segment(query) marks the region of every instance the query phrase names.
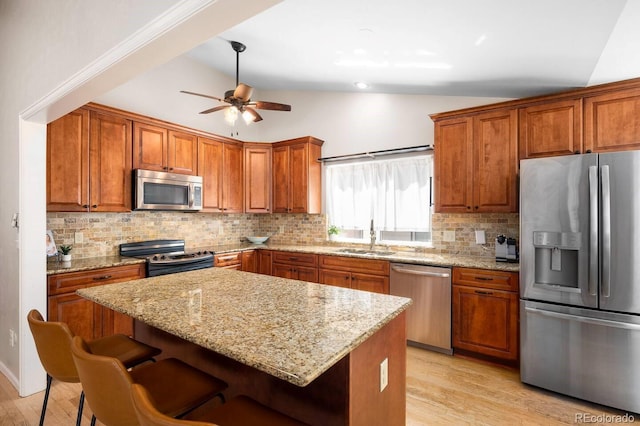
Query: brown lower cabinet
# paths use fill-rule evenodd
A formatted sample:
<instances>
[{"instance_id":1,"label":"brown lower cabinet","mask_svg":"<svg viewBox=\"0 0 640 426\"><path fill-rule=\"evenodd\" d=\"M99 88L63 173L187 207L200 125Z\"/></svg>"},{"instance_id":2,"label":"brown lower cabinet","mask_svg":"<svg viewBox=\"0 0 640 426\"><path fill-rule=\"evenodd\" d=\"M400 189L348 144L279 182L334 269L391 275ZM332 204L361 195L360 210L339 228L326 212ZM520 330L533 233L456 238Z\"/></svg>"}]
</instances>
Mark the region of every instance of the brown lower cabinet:
<instances>
[{"instance_id":1,"label":"brown lower cabinet","mask_svg":"<svg viewBox=\"0 0 640 426\"><path fill-rule=\"evenodd\" d=\"M323 255L319 257L319 283L385 294L389 294L389 262L381 260L364 259L342 256L329 256Z\"/></svg>"},{"instance_id":2,"label":"brown lower cabinet","mask_svg":"<svg viewBox=\"0 0 640 426\"><path fill-rule=\"evenodd\" d=\"M513 364L517 362L519 354L518 305L518 273L466 268L454 268L452 282L453 334L453 343L454 351L459 350L465 353L474 354Z\"/></svg>"},{"instance_id":3,"label":"brown lower cabinet","mask_svg":"<svg viewBox=\"0 0 640 426\"><path fill-rule=\"evenodd\" d=\"M241 263L241 270L246 272L250 272L257 273L259 268L259 261L258 257L257 250L248 250L242 252Z\"/></svg>"},{"instance_id":4,"label":"brown lower cabinet","mask_svg":"<svg viewBox=\"0 0 640 426\"><path fill-rule=\"evenodd\" d=\"M268 275L272 275L272 251L266 250L260 249L262 250L257 250L258 262L258 273Z\"/></svg>"},{"instance_id":5,"label":"brown lower cabinet","mask_svg":"<svg viewBox=\"0 0 640 426\"><path fill-rule=\"evenodd\" d=\"M234 252L232 253L228 253L216 254L214 257L214 267L227 269L242 270L242 252Z\"/></svg>"},{"instance_id":6,"label":"brown lower cabinet","mask_svg":"<svg viewBox=\"0 0 640 426\"><path fill-rule=\"evenodd\" d=\"M96 269L88 271L84 271L56 274L48 276L48 310L47 317L49 321L59 321L67 323L71 331L87 340L91 340L118 333L133 335L133 321L131 317L114 311L83 298L75 294L75 290L100 285L121 282L145 277L145 263L138 264Z\"/></svg>"},{"instance_id":7,"label":"brown lower cabinet","mask_svg":"<svg viewBox=\"0 0 640 426\"><path fill-rule=\"evenodd\" d=\"M318 271L317 264L318 256L315 254L291 252L279 251L272 251L272 275L278 277L294 279L311 282L318 282Z\"/></svg>"}]
</instances>

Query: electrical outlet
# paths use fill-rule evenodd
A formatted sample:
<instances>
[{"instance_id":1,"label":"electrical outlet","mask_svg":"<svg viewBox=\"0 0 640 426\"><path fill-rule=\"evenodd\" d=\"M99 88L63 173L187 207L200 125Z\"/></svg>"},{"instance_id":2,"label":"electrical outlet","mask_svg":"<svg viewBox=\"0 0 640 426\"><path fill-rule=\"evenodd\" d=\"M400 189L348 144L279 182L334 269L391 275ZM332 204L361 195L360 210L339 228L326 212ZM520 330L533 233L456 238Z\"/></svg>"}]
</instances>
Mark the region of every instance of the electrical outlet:
<instances>
[{"instance_id":1,"label":"electrical outlet","mask_svg":"<svg viewBox=\"0 0 640 426\"><path fill-rule=\"evenodd\" d=\"M443 231L443 241L448 242L454 242L455 240L455 231Z\"/></svg>"},{"instance_id":2,"label":"electrical outlet","mask_svg":"<svg viewBox=\"0 0 640 426\"><path fill-rule=\"evenodd\" d=\"M9 329L9 343L10 347L14 347L16 338L15 333L13 329Z\"/></svg>"},{"instance_id":3,"label":"electrical outlet","mask_svg":"<svg viewBox=\"0 0 640 426\"><path fill-rule=\"evenodd\" d=\"M384 391L384 390L388 384L388 358L386 358L381 362L380 367L380 392Z\"/></svg>"},{"instance_id":4,"label":"electrical outlet","mask_svg":"<svg viewBox=\"0 0 640 426\"><path fill-rule=\"evenodd\" d=\"M81 232L75 232L74 237L75 244L78 244L83 243L83 233Z\"/></svg>"}]
</instances>

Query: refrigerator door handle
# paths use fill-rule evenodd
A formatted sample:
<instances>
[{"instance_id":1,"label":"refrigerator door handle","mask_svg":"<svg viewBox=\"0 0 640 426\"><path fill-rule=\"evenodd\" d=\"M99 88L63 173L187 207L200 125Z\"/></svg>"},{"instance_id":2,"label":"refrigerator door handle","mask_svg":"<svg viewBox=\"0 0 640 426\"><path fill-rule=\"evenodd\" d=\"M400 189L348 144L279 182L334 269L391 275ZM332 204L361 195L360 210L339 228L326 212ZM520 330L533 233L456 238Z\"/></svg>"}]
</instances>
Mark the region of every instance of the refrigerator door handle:
<instances>
[{"instance_id":1,"label":"refrigerator door handle","mask_svg":"<svg viewBox=\"0 0 640 426\"><path fill-rule=\"evenodd\" d=\"M589 263L588 286L588 294L595 297L598 284L598 230L599 225L598 208L598 166L589 166L589 202L590 214L589 237Z\"/></svg>"},{"instance_id":2,"label":"refrigerator door handle","mask_svg":"<svg viewBox=\"0 0 640 426\"><path fill-rule=\"evenodd\" d=\"M604 164L601 168L602 196L602 286L601 291L603 297L610 297L610 293L611 253L611 206L610 183L609 166Z\"/></svg>"},{"instance_id":3,"label":"refrigerator door handle","mask_svg":"<svg viewBox=\"0 0 640 426\"><path fill-rule=\"evenodd\" d=\"M544 316L573 321L600 326L618 328L630 330L640 330L640 324L636 324L589 317L544 310L531 307L526 307L525 310L528 313Z\"/></svg>"}]
</instances>

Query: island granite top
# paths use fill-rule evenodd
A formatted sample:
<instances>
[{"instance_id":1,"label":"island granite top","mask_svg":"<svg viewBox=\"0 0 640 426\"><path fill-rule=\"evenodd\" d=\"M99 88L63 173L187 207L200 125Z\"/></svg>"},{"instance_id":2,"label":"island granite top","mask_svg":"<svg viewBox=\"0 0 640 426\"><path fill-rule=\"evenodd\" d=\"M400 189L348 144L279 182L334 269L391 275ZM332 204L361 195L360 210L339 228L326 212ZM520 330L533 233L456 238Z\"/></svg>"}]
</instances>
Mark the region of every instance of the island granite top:
<instances>
[{"instance_id":1,"label":"island granite top","mask_svg":"<svg viewBox=\"0 0 640 426\"><path fill-rule=\"evenodd\" d=\"M77 290L79 295L132 317L146 324L167 332L299 386L307 385L410 306L411 299L219 268L199 270Z\"/></svg>"}]
</instances>

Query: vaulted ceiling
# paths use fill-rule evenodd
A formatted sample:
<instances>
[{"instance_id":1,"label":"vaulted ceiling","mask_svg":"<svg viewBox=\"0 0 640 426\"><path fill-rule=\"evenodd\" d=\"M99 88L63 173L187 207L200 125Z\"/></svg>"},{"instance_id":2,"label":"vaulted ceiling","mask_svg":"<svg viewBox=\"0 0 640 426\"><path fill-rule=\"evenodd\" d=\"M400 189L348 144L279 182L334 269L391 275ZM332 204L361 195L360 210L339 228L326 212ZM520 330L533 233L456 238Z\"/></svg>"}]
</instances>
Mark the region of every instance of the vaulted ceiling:
<instances>
[{"instance_id":1,"label":"vaulted ceiling","mask_svg":"<svg viewBox=\"0 0 640 426\"><path fill-rule=\"evenodd\" d=\"M227 31L186 54L235 79L236 55L229 44L230 40L240 41L248 47L240 55L240 81L265 90L360 91L353 83L366 82L368 92L503 97L522 97L587 86L625 5L627 0L446 0L322 0L287 0Z\"/></svg>"}]
</instances>

